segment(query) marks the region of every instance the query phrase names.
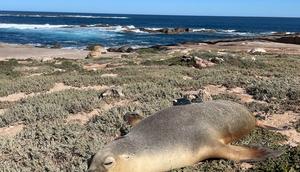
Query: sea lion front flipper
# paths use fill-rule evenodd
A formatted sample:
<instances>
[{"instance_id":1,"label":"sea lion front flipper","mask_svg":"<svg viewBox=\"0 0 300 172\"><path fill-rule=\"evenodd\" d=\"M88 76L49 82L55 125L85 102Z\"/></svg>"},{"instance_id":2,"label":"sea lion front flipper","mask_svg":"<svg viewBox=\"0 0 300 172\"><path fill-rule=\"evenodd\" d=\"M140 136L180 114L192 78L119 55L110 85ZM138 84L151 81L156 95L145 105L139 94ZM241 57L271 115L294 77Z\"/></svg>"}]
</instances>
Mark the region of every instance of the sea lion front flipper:
<instances>
[{"instance_id":1,"label":"sea lion front flipper","mask_svg":"<svg viewBox=\"0 0 300 172\"><path fill-rule=\"evenodd\" d=\"M271 150L263 148L253 147L254 148L238 146L228 145L223 145L217 150L215 159L216 158L223 158L236 161L243 162L248 162L261 161L271 157L277 157L281 155L281 154L282 153Z\"/></svg>"},{"instance_id":2,"label":"sea lion front flipper","mask_svg":"<svg viewBox=\"0 0 300 172\"><path fill-rule=\"evenodd\" d=\"M143 117L137 112L129 112L125 114L123 118L125 122L126 121L129 125L133 126L137 125L142 119L143 121Z\"/></svg>"}]
</instances>

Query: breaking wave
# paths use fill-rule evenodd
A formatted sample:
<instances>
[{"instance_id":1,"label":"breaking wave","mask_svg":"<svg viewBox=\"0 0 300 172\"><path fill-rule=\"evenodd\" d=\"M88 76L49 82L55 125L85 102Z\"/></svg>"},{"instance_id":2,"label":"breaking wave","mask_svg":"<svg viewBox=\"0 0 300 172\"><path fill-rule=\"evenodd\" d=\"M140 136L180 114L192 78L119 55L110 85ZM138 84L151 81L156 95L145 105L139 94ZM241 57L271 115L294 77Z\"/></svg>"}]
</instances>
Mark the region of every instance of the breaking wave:
<instances>
[{"instance_id":1,"label":"breaking wave","mask_svg":"<svg viewBox=\"0 0 300 172\"><path fill-rule=\"evenodd\" d=\"M41 15L25 14L0 14L0 17L30 17L35 18L33 17L40 18L44 18L42 17L47 18L86 18L103 19L129 19L129 17L119 16L104 16L88 15Z\"/></svg>"},{"instance_id":2,"label":"breaking wave","mask_svg":"<svg viewBox=\"0 0 300 172\"><path fill-rule=\"evenodd\" d=\"M154 31L150 34L160 33L159 30L164 29L162 28L154 28L156 27L150 28L139 28L133 25L127 25L123 26L119 25L95 24L89 25L61 25L39 24L16 24L4 23L0 23L0 29L18 29L22 30L26 29L30 30L37 29L74 29L72 28L81 29L94 29L102 31L114 32L125 33L134 33L149 34L151 33L148 31ZM191 29L191 32L196 33L212 33L221 34L234 35L247 36L251 36L255 34L253 33L247 32L243 32L231 29L227 30L221 29L213 29L199 28L198 28ZM262 33L260 34L264 34L266 33Z\"/></svg>"},{"instance_id":3,"label":"breaking wave","mask_svg":"<svg viewBox=\"0 0 300 172\"><path fill-rule=\"evenodd\" d=\"M69 25L58 25L42 24L44 25L40 24L14 24L0 23L0 28L5 29L43 29L60 28L66 27Z\"/></svg>"}]
</instances>

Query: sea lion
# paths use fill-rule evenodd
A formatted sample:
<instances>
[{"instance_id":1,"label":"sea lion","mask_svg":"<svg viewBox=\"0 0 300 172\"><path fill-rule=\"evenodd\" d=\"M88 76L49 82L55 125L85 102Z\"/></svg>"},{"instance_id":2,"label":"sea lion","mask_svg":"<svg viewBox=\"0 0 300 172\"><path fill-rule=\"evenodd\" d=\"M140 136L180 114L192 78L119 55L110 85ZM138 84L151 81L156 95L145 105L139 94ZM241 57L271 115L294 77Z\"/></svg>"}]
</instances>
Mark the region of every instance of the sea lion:
<instances>
[{"instance_id":1,"label":"sea lion","mask_svg":"<svg viewBox=\"0 0 300 172\"><path fill-rule=\"evenodd\" d=\"M228 144L250 133L256 126L256 120L248 110L242 105L228 101L210 101L208 102L178 106L174 106L161 111L137 123L134 123L134 126L128 134L114 141L107 145L95 155L89 167L89 172L161 172L193 165L201 161L212 158L222 158L237 161L242 161L261 160L271 156L278 156L276 152L269 151L265 149L250 148Z\"/></svg>"}]
</instances>

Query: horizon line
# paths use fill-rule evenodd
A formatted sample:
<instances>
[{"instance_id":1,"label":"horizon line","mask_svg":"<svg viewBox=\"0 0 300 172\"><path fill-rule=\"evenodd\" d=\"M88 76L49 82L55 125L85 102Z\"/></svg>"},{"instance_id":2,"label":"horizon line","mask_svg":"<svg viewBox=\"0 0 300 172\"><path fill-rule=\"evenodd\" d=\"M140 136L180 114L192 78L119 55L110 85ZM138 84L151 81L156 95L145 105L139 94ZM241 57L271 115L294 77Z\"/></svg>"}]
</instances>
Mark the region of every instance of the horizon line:
<instances>
[{"instance_id":1,"label":"horizon line","mask_svg":"<svg viewBox=\"0 0 300 172\"><path fill-rule=\"evenodd\" d=\"M133 15L158 16L178 16L195 17L235 17L256 18L254 17L261 18L300 18L300 15L299 17L295 16L245 16L233 16L227 15L229 16L223 15L225 16L219 15L202 15L184 14L146 14L130 13L124 14L126 13L109 13L91 12L73 12L69 11L65 12L59 11L41 11L19 10L1 10L0 8L0 12L32 12L49 13L71 13L88 14L103 14L120 15Z\"/></svg>"}]
</instances>

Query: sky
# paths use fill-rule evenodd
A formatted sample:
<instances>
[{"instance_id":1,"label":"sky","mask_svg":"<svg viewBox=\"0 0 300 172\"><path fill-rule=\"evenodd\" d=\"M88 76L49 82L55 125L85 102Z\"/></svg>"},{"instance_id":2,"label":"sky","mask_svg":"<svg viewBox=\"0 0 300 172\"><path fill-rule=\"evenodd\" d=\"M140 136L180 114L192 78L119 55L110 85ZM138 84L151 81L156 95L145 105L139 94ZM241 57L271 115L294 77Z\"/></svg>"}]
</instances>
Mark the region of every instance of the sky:
<instances>
[{"instance_id":1,"label":"sky","mask_svg":"<svg viewBox=\"0 0 300 172\"><path fill-rule=\"evenodd\" d=\"M60 12L73 12L96 13L134 14L148 14L171 15L183 15L216 16L252 16L283 17L300 17L300 0L150 0L146 1L140 0L69 0L0 0L0 10L19 11L37 11Z\"/></svg>"}]
</instances>

